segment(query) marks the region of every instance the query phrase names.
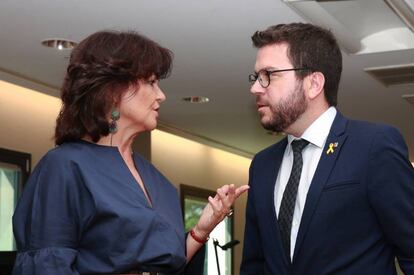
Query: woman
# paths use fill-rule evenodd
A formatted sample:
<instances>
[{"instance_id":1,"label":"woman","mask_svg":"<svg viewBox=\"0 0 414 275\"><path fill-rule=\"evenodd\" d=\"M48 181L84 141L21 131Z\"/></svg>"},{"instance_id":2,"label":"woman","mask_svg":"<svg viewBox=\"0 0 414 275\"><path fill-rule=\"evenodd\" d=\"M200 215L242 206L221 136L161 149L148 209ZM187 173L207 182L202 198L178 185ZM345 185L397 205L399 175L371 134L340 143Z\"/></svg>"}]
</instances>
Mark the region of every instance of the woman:
<instances>
[{"instance_id":1,"label":"woman","mask_svg":"<svg viewBox=\"0 0 414 275\"><path fill-rule=\"evenodd\" d=\"M63 105L57 120L55 139L57 147L47 153L39 163L30 178L13 217L14 231L19 251L13 274L105 274L155 272L166 274L182 274L186 265L208 238L209 234L226 215L236 198L247 190L247 185L236 189L233 185L221 187L214 198L208 198L209 202L196 225L187 236L185 235L177 192L170 182L153 166L131 150L132 141L139 133L156 128L159 106L166 98L157 83L169 74L172 61L171 51L134 32L98 32L85 39L73 50L62 90Z\"/></svg>"}]
</instances>

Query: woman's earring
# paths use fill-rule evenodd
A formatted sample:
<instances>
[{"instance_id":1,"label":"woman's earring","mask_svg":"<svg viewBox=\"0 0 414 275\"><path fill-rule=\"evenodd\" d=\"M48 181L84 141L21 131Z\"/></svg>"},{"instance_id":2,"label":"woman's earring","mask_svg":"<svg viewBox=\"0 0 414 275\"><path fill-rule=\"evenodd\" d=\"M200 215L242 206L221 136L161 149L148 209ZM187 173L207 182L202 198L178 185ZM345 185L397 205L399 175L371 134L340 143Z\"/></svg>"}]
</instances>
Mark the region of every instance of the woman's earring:
<instances>
[{"instance_id":1,"label":"woman's earring","mask_svg":"<svg viewBox=\"0 0 414 275\"><path fill-rule=\"evenodd\" d=\"M118 129L117 126L117 119L118 121L120 117L120 113L118 109L114 107L111 112L111 120L109 126L109 130L111 134L112 134L116 133Z\"/></svg>"}]
</instances>

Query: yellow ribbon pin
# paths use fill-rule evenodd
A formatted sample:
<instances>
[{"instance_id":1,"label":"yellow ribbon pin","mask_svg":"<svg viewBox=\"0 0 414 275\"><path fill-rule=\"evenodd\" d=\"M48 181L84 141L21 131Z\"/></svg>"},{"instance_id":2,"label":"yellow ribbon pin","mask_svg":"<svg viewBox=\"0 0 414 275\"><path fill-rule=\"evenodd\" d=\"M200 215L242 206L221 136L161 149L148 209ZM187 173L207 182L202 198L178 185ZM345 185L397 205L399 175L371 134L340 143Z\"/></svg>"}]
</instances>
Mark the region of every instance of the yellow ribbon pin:
<instances>
[{"instance_id":1,"label":"yellow ribbon pin","mask_svg":"<svg viewBox=\"0 0 414 275\"><path fill-rule=\"evenodd\" d=\"M334 153L334 147L335 149L338 145L338 142L334 143L330 143L329 146L328 151L327 149L326 154Z\"/></svg>"}]
</instances>

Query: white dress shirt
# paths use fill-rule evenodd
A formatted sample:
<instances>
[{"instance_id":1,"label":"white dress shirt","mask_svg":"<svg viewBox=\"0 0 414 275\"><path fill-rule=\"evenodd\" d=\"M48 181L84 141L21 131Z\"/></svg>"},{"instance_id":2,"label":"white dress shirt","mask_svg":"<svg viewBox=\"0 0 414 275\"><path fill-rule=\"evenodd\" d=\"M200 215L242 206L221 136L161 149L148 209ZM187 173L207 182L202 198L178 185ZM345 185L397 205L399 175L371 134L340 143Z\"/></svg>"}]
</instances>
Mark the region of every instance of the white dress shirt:
<instances>
[{"instance_id":1,"label":"white dress shirt","mask_svg":"<svg viewBox=\"0 0 414 275\"><path fill-rule=\"evenodd\" d=\"M311 182L317 167L331 127L337 112L334 107L330 107L308 127L300 138L307 140L310 143L302 150L303 165L295 206L292 223L291 234L291 241L290 258L292 259L301 220L306 200L307 194L309 190ZM279 215L279 211L284 191L288 182L293 164L293 152L291 147L291 143L293 140L298 138L288 134L288 144L284 153L282 164L281 164L276 182L274 192L274 202L277 216Z\"/></svg>"}]
</instances>

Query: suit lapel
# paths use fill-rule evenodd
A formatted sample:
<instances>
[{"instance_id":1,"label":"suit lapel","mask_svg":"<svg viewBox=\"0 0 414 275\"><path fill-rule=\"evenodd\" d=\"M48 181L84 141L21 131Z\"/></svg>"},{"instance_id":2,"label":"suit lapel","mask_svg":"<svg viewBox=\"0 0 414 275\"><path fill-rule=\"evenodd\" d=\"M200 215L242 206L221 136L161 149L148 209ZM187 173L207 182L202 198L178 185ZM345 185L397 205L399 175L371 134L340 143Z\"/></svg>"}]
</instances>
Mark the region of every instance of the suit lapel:
<instances>
[{"instance_id":1,"label":"suit lapel","mask_svg":"<svg viewBox=\"0 0 414 275\"><path fill-rule=\"evenodd\" d=\"M322 191L331 172L334 166L341 149L347 137L344 133L346 128L347 120L338 112L333 123L324 148L318 165L312 180L307 196L304 209L302 216L294 252L293 261L294 262L297 256L308 230L307 230Z\"/></svg>"},{"instance_id":2,"label":"suit lapel","mask_svg":"<svg viewBox=\"0 0 414 275\"><path fill-rule=\"evenodd\" d=\"M274 201L274 194L276 181L278 174L283 158L284 152L286 148L287 144L287 137L278 144L279 145L272 153L269 160L265 167L272 167L272 169L263 169L266 182L265 187L263 190L263 198L266 198L264 208L266 212L263 216L267 217L267 223L265 227L271 230L270 234L275 237L275 242L273 246L276 250L280 252L280 255L285 255L283 259L286 265L290 265L290 261L285 254L282 245L280 233L278 224Z\"/></svg>"}]
</instances>

